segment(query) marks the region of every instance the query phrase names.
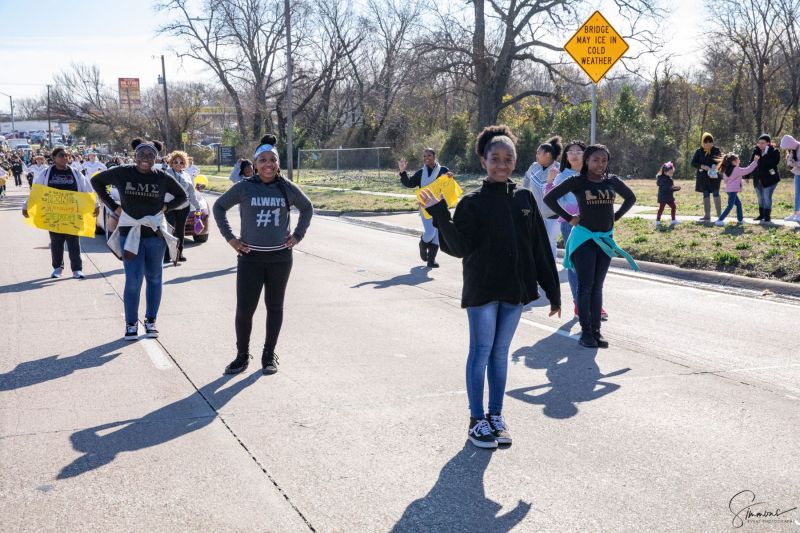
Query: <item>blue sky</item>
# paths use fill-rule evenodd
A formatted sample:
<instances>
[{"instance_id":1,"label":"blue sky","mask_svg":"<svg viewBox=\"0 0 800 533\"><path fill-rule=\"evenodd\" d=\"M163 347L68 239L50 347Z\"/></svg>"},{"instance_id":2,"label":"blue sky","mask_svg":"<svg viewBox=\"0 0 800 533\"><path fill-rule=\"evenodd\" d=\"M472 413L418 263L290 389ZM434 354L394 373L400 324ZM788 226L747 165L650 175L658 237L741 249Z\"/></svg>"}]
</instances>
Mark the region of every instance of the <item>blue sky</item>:
<instances>
[{"instance_id":1,"label":"blue sky","mask_svg":"<svg viewBox=\"0 0 800 533\"><path fill-rule=\"evenodd\" d=\"M165 53L168 80L185 79L203 79L208 77L197 64L183 63L170 51L172 43L168 38L154 35L164 15L155 13L148 0L89 0L73 1L40 0L33 2L18 0L0 0L0 92L11 94L15 99L39 94L56 73L74 61L98 65L108 83L115 85L117 77L139 77L143 88L155 85L160 71L160 55ZM670 3L675 12L666 22L666 50L674 57L682 57L691 62L696 55L697 13L702 11L702 0L679 0ZM597 5L614 26L615 17L611 10L602 5L609 0L598 0ZM8 111L8 99L0 95L0 110Z\"/></svg>"}]
</instances>

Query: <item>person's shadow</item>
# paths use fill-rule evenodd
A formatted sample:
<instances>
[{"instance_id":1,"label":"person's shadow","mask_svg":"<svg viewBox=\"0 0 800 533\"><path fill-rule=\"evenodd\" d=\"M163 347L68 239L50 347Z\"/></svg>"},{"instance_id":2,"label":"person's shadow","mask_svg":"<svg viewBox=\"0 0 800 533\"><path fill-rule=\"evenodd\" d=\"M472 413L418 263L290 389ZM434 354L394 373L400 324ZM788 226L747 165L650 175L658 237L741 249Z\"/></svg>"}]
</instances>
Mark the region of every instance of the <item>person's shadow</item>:
<instances>
[{"instance_id":1,"label":"person's shadow","mask_svg":"<svg viewBox=\"0 0 800 533\"><path fill-rule=\"evenodd\" d=\"M359 288L370 285L373 285L375 289L383 289L399 285L414 286L434 280L428 276L430 269L422 266L416 266L411 268L408 274L399 275L389 279L362 282L350 288Z\"/></svg>"},{"instance_id":2,"label":"person's shadow","mask_svg":"<svg viewBox=\"0 0 800 533\"><path fill-rule=\"evenodd\" d=\"M72 478L110 463L122 452L130 452L162 444L208 426L218 415L218 410L245 388L255 382L261 374L259 370L223 390L219 389L235 376L223 375L199 390L182 399L158 409L140 418L113 422L78 431L72 434L70 438L74 449L84 454L59 471L57 479ZM213 410L207 406L206 401L213 406Z\"/></svg>"},{"instance_id":3,"label":"person's shadow","mask_svg":"<svg viewBox=\"0 0 800 533\"><path fill-rule=\"evenodd\" d=\"M98 367L116 358L121 354L120 349L127 344L122 338L102 345L90 348L76 355L65 357L55 355L36 360L23 362L17 365L13 370L0 375L0 391L14 390L46 382L67 376L78 370Z\"/></svg>"},{"instance_id":4,"label":"person's shadow","mask_svg":"<svg viewBox=\"0 0 800 533\"><path fill-rule=\"evenodd\" d=\"M391 531L395 533L418 531L431 531L442 532L453 531L502 532L509 531L520 523L530 511L531 504L520 500L514 508L501 515L502 506L486 497L484 486L484 473L493 454L490 450L478 449L467 440L464 446L443 468L436 483L425 496L411 503Z\"/></svg>"},{"instance_id":5,"label":"person's shadow","mask_svg":"<svg viewBox=\"0 0 800 533\"><path fill-rule=\"evenodd\" d=\"M598 399L619 389L620 385L603 381L604 379L621 375L628 372L631 368L623 368L607 374L601 374L596 359L598 349L584 348L573 339L554 333L531 346L518 349L512 356L512 362L523 361L528 368L545 369L549 383L520 388L506 392L507 396L535 405L542 405L544 414L552 418L563 419L575 416L578 412L578 404ZM561 328L569 330L570 322Z\"/></svg>"}]
</instances>

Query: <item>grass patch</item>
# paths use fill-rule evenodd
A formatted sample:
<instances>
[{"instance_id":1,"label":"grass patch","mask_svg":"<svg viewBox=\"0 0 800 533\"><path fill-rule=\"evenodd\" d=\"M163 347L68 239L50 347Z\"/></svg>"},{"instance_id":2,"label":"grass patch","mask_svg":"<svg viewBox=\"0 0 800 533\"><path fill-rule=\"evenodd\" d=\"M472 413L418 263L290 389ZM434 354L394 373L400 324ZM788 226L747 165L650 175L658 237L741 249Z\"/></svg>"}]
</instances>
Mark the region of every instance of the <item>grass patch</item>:
<instances>
[{"instance_id":1,"label":"grass patch","mask_svg":"<svg viewBox=\"0 0 800 533\"><path fill-rule=\"evenodd\" d=\"M615 225L615 237L617 242L637 259L674 265L685 268L728 272L753 277L800 283L800 228L774 227L767 228L755 225L732 226L713 228L692 223L681 224L667 230L657 230L649 220L642 226L641 219L623 219Z\"/></svg>"}]
</instances>

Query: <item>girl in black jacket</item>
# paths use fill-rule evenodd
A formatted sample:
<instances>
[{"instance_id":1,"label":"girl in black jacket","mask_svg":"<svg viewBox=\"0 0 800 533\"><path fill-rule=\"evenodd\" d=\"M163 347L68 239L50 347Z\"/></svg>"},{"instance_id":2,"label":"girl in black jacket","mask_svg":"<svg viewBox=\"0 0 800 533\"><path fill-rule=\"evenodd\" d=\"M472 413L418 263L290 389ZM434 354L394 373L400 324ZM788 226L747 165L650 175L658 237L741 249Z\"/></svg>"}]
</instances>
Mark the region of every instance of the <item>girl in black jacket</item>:
<instances>
[{"instance_id":1,"label":"girl in black jacket","mask_svg":"<svg viewBox=\"0 0 800 533\"><path fill-rule=\"evenodd\" d=\"M775 189L780 179L780 175L777 167L780 161L780 151L772 145L770 136L766 134L762 134L759 138L752 154L750 162L754 160L757 155L760 156L756 169L751 175L752 176L759 207L759 216L753 220L764 222L771 222L772 198Z\"/></svg>"},{"instance_id":2,"label":"girl in black jacket","mask_svg":"<svg viewBox=\"0 0 800 533\"><path fill-rule=\"evenodd\" d=\"M516 165L515 139L507 125L486 127L477 138L476 151L488 175L479 189L464 196L459 203L452 219L443 198L436 198L428 191L422 191L421 205L429 212L439 232L441 250L450 255L463 258L463 276L462 307L467 309L470 335L470 346L467 364L467 389L471 416L468 437L474 445L484 448L496 448L498 444L511 444L511 437L502 415L507 369L508 351L524 305L539 298L538 285L543 288L550 302L550 316L560 315L560 296L558 275L543 221L532 192L518 187L509 178ZM483 409L483 394L487 368L489 385L488 420Z\"/></svg>"}]
</instances>

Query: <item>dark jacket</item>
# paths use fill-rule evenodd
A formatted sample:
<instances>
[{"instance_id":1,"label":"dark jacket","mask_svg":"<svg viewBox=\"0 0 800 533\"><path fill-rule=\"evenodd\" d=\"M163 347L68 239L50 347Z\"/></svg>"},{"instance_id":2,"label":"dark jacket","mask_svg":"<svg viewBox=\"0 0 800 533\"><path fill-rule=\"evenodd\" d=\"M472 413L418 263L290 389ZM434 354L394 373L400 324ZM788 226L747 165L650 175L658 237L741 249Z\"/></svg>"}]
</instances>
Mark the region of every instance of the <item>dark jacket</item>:
<instances>
[{"instance_id":1,"label":"dark jacket","mask_svg":"<svg viewBox=\"0 0 800 533\"><path fill-rule=\"evenodd\" d=\"M716 166L721 158L721 150L714 145L707 156L702 147L697 149L694 154L693 158L691 162L691 166L697 169L696 174L696 192L718 191L722 180L720 174L717 179L710 178L707 171L701 168L702 164L711 167Z\"/></svg>"},{"instance_id":2,"label":"dark jacket","mask_svg":"<svg viewBox=\"0 0 800 533\"><path fill-rule=\"evenodd\" d=\"M412 188L421 187L422 169L418 169L413 175L409 177L406 171L400 172L401 183L406 187ZM449 169L444 166L440 166L440 170L438 174L437 178L448 173ZM433 169L429 169L429 173L430 171Z\"/></svg>"},{"instance_id":3,"label":"dark jacket","mask_svg":"<svg viewBox=\"0 0 800 533\"><path fill-rule=\"evenodd\" d=\"M673 190L674 182L672 178L664 174L660 174L657 178L658 193L657 200L660 203L665 203L674 202L674 192Z\"/></svg>"},{"instance_id":4,"label":"dark jacket","mask_svg":"<svg viewBox=\"0 0 800 533\"><path fill-rule=\"evenodd\" d=\"M459 202L452 220L446 203L442 201L427 209L439 231L441 249L448 254L463 259L463 284L461 304L463 308L483 305L493 301L500 301L515 304L526 304L539 298L538 285L543 288L553 308L561 305L559 279L543 221L532 193L511 183L494 183L484 180L481 188L466 195Z\"/></svg>"},{"instance_id":5,"label":"dark jacket","mask_svg":"<svg viewBox=\"0 0 800 533\"><path fill-rule=\"evenodd\" d=\"M780 181L780 174L778 170L778 165L780 161L780 151L771 145L767 148L767 153L761 156L756 168L750 175L753 179L753 183L756 187L760 185L764 187L769 187L776 184ZM751 156L751 163L756 155L761 155L761 150L756 146Z\"/></svg>"}]
</instances>

